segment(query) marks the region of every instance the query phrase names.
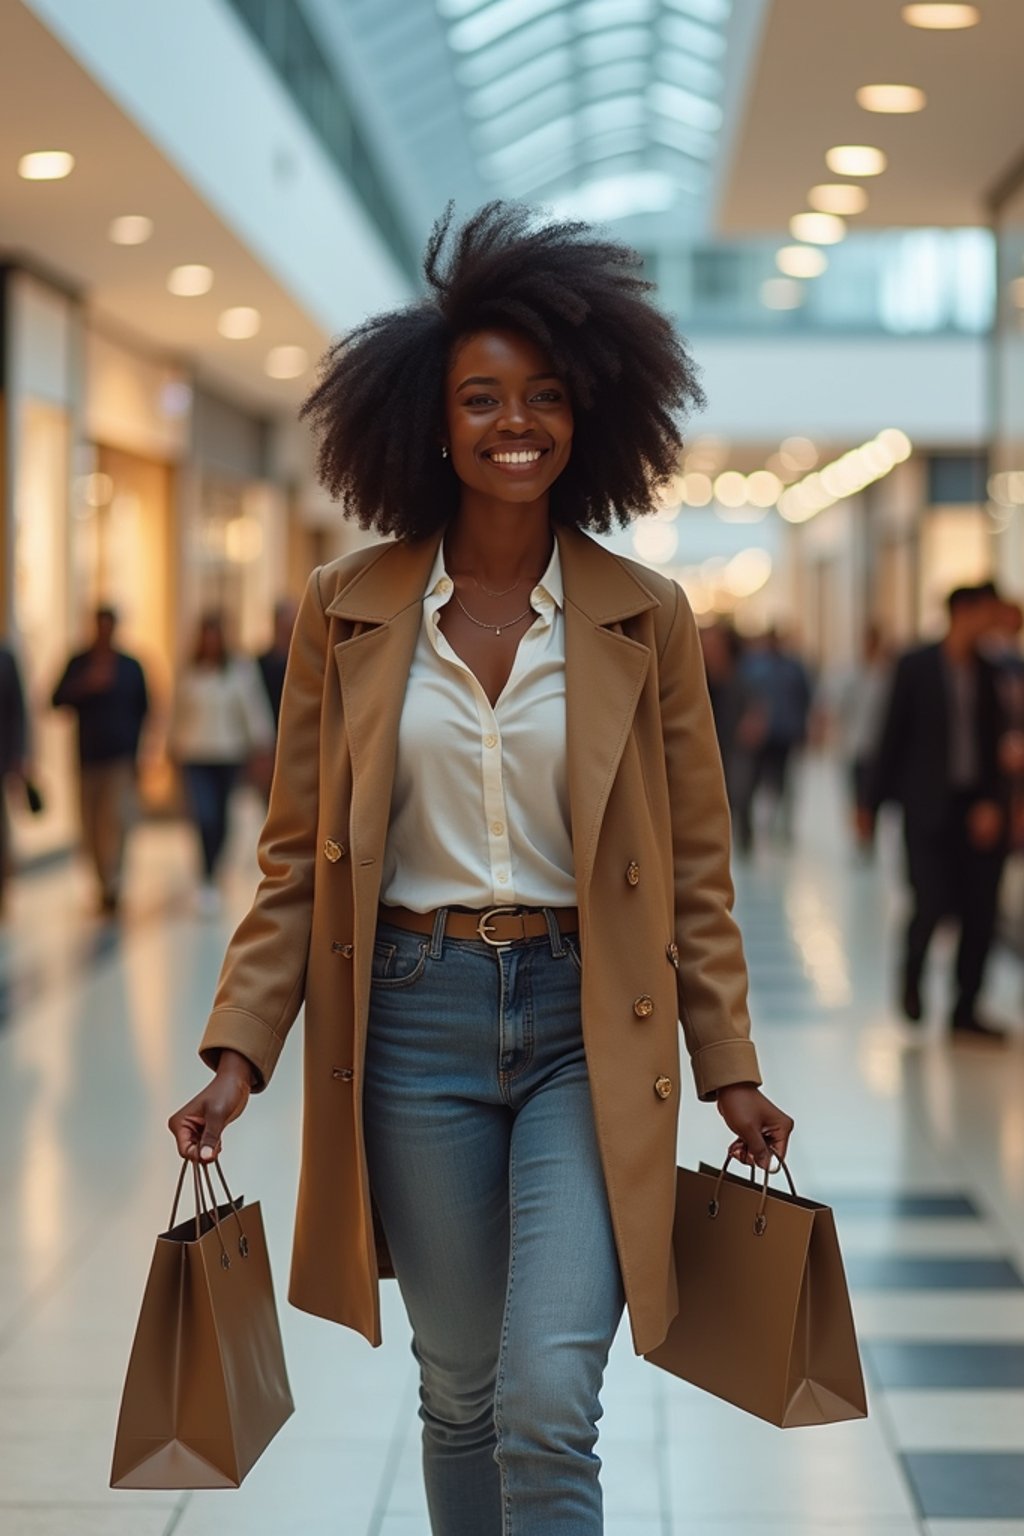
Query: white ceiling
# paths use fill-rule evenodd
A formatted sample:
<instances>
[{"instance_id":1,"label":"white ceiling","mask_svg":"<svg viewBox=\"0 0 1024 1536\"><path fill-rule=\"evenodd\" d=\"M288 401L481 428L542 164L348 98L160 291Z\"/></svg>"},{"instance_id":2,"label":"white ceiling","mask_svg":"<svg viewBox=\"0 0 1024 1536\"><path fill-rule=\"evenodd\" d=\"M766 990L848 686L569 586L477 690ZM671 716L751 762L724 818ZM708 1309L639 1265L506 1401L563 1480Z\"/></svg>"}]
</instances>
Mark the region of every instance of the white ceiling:
<instances>
[{"instance_id":1,"label":"white ceiling","mask_svg":"<svg viewBox=\"0 0 1024 1536\"><path fill-rule=\"evenodd\" d=\"M903 23L900 0L772 0L763 28L761 45L735 132L730 166L721 186L717 226L726 236L784 230L791 216L806 209L807 190L819 183L855 179L834 177L825 166L825 152L833 145L866 144L884 149L890 162L885 174L861 181L871 198L865 212L850 220L850 229L892 226L961 226L987 223L986 195L1024 153L1021 70L1024 53L1024 3L1020 0L980 0L981 24L963 31L923 31ZM865 112L854 100L859 86L883 83L923 87L929 101L924 111L903 117Z\"/></svg>"},{"instance_id":2,"label":"white ceiling","mask_svg":"<svg viewBox=\"0 0 1024 1536\"><path fill-rule=\"evenodd\" d=\"M271 346L302 345L315 360L328 338L136 127L18 0L3 0L0 12L0 255L4 259L26 259L84 297L89 313L169 359L194 368L197 378L264 412L292 411L309 386L309 379L278 381L265 376L262 363ZM65 148L77 158L71 177L57 182L26 182L16 173L19 159L26 151ZM216 277L210 293L198 298L176 298L166 290L166 277L172 266L196 262L211 266ZM254 339L231 342L219 336L215 325L222 309L250 305L262 312L262 329ZM145 246L117 247L108 240L107 229L114 216L146 213L155 220L155 234Z\"/></svg>"}]
</instances>

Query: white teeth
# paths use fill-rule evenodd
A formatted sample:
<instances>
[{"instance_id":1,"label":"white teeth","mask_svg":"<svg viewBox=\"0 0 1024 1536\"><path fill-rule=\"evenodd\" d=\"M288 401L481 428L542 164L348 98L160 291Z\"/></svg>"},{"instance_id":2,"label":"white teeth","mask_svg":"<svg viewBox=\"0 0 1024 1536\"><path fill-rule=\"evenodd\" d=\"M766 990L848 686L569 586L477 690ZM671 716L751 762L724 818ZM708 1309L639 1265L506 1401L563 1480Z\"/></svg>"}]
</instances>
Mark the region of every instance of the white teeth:
<instances>
[{"instance_id":1,"label":"white teeth","mask_svg":"<svg viewBox=\"0 0 1024 1536\"><path fill-rule=\"evenodd\" d=\"M523 451L521 452L507 452L503 453L493 452L489 455L494 462L501 464L519 464L536 462L542 456L540 451Z\"/></svg>"}]
</instances>

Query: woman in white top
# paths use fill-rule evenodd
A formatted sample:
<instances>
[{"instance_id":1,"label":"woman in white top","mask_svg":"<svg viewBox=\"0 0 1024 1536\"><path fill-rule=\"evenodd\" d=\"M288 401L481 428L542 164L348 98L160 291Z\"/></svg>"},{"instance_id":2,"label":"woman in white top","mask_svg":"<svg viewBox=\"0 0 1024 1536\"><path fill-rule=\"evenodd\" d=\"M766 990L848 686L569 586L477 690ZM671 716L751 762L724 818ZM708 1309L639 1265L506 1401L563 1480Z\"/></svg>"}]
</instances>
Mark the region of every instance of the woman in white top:
<instances>
[{"instance_id":1,"label":"woman in white top","mask_svg":"<svg viewBox=\"0 0 1024 1536\"><path fill-rule=\"evenodd\" d=\"M728 812L695 626L678 586L612 554L584 534L647 510L654 485L676 470L680 443L676 412L700 396L686 352L647 297L632 254L577 225L536 226L528 210L492 204L453 235L443 219L427 251L429 298L371 321L333 350L308 408L321 434L321 477L359 520L397 538L314 571L297 622L286 676L274 787L259 854L265 878L229 949L201 1052L215 1078L170 1120L182 1156L212 1158L225 1126L269 1080L291 1022L306 1005L303 1157L290 1298L380 1341L377 1278L394 1267L409 1314L421 1373L424 1473L433 1536L596 1536L603 1528L596 1432L604 1367L625 1300L638 1352L662 1341L677 1305L672 1250L680 1019L700 1096L715 1101L747 1163L784 1153L793 1122L762 1095L745 1003L746 971L730 905Z\"/></svg>"},{"instance_id":2,"label":"woman in white top","mask_svg":"<svg viewBox=\"0 0 1024 1536\"><path fill-rule=\"evenodd\" d=\"M228 652L222 618L209 613L200 620L194 655L179 677L176 688L170 734L170 751L181 769L189 809L198 837L202 876L198 899L200 911L210 916L219 905L215 883L228 831L231 796L242 768L255 757L273 751L274 723L256 665L249 658Z\"/></svg>"}]
</instances>

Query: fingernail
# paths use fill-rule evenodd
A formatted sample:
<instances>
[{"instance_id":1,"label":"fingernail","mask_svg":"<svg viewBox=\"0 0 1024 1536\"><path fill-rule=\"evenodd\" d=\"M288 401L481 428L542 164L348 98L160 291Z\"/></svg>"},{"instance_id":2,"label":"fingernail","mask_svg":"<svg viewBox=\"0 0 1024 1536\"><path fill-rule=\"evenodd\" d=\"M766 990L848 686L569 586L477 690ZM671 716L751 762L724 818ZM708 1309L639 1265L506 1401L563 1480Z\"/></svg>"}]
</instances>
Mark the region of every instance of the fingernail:
<instances>
[{"instance_id":1,"label":"fingernail","mask_svg":"<svg viewBox=\"0 0 1024 1536\"><path fill-rule=\"evenodd\" d=\"M214 1149L209 1146L203 1146L200 1151L200 1157L204 1160L209 1160L213 1158L214 1154Z\"/></svg>"}]
</instances>

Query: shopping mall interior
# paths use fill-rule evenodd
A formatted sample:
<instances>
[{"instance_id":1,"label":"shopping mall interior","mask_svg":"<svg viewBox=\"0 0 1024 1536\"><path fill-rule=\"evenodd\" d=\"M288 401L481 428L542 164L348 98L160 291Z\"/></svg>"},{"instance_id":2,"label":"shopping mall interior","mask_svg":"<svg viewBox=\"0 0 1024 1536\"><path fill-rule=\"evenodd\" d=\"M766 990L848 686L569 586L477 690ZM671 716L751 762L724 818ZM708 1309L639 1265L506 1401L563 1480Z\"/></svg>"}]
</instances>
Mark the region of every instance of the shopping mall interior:
<instances>
[{"instance_id":1,"label":"shopping mall interior","mask_svg":"<svg viewBox=\"0 0 1024 1536\"><path fill-rule=\"evenodd\" d=\"M113 1489L110 1462L139 1307L178 1171L167 1118L210 1077L196 1053L229 939L253 900L272 760L274 623L289 624L312 571L376 541L318 482L315 443L299 413L328 346L372 316L423 300L423 245L449 202L460 219L495 198L528 204L541 221L578 219L638 252L655 302L687 340L707 401L685 424L675 473L653 485L645 511L597 541L683 589L699 628L733 816L731 867L765 1092L796 1120L788 1161L799 1194L834 1211L867 1389L868 1416L784 1429L638 1357L625 1321L611 1346L598 1434L604 1516L523 1514L508 1493L507 1536L1024 1536L1024 425L1024 6L1014 0L234 0L1 0L0 57L0 773L6 774L0 917L0 1536L501 1536L428 1513L421 1463L418 1366L399 1286L381 1279L382 1346L286 1303L304 1108L300 1025L269 1088L225 1136L225 1170L263 1211L295 1411L235 1491L182 1471ZM92 653L98 611L114 611L116 649L140 663L149 703L133 748L130 802L91 802L69 657ZM181 731L213 613L228 637L223 686L256 687L214 854ZM913 786L896 793L880 768L899 748L966 810L960 862L922 871ZM679 1165L722 1165L730 1135L713 1103L700 1103L684 1053L679 1073ZM927 647L950 680L938 747L928 748L913 665ZM934 941L911 977L909 917L932 890ZM321 879L351 876L353 827L331 830ZM969 930L990 898L982 993L970 989ZM108 817L120 816L127 851L102 847ZM768 1306L752 1271L750 1314ZM8 660L21 713L4 701ZM964 658L949 638L975 624ZM654 1093L675 1100L674 1067Z\"/></svg>"}]
</instances>

